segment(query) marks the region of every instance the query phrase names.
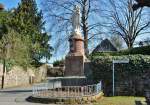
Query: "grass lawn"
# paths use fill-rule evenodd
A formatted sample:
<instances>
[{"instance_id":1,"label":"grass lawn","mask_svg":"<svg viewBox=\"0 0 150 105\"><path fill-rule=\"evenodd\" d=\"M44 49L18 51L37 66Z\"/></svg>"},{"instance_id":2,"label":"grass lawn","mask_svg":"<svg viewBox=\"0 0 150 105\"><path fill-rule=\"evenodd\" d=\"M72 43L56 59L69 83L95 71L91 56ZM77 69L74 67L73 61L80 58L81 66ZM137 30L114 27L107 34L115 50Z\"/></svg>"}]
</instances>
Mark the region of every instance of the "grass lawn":
<instances>
[{"instance_id":1,"label":"grass lawn","mask_svg":"<svg viewBox=\"0 0 150 105\"><path fill-rule=\"evenodd\" d=\"M104 97L101 99L96 103L93 105L139 105L134 102L136 101L140 102L143 104L141 105L146 105L145 100L145 98L143 97L139 97L125 96L117 96L113 97Z\"/></svg>"}]
</instances>

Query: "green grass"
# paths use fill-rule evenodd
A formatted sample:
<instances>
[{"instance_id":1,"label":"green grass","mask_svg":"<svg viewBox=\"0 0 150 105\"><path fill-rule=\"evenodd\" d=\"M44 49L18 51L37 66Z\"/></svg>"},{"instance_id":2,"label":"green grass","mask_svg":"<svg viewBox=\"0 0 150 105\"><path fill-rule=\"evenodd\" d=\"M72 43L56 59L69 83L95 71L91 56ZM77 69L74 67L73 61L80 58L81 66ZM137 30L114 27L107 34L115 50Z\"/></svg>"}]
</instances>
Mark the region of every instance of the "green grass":
<instances>
[{"instance_id":1,"label":"green grass","mask_svg":"<svg viewBox=\"0 0 150 105\"><path fill-rule=\"evenodd\" d=\"M104 97L101 99L96 103L93 105L136 105L135 102L136 101L142 101L140 102L144 105L146 105L145 102L145 98L143 97L137 97L123 96L116 96L114 97Z\"/></svg>"}]
</instances>

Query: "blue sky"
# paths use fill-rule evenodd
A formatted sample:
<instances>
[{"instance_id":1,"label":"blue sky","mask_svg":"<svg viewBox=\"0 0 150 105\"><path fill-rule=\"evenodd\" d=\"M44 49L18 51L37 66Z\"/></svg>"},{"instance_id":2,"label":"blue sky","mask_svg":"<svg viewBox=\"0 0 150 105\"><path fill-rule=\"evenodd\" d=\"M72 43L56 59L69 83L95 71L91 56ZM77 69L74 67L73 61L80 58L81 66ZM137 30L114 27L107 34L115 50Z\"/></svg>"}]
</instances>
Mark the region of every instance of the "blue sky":
<instances>
[{"instance_id":1,"label":"blue sky","mask_svg":"<svg viewBox=\"0 0 150 105\"><path fill-rule=\"evenodd\" d=\"M0 0L0 4L1 3L6 7L4 8L9 9L17 6L19 1L21 0Z\"/></svg>"}]
</instances>

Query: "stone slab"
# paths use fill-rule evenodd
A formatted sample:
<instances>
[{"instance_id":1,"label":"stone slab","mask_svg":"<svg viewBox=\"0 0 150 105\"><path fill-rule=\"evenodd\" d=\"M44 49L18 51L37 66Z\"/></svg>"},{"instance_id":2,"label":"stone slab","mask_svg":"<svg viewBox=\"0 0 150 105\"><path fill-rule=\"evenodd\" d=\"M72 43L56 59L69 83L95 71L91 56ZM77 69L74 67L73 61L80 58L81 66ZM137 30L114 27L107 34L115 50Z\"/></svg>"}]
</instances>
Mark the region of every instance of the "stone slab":
<instances>
[{"instance_id":1,"label":"stone slab","mask_svg":"<svg viewBox=\"0 0 150 105\"><path fill-rule=\"evenodd\" d=\"M84 76L84 56L82 55L78 56L67 56L65 62L65 74L63 75L68 76Z\"/></svg>"}]
</instances>

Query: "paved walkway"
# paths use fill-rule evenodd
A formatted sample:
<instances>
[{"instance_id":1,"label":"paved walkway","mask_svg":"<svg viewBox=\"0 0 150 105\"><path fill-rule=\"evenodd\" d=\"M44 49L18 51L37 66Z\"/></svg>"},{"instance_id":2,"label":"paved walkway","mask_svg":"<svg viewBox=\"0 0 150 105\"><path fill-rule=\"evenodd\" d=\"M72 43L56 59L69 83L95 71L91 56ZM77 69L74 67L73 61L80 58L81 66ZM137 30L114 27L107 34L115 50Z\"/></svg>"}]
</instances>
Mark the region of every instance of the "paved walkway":
<instances>
[{"instance_id":1,"label":"paved walkway","mask_svg":"<svg viewBox=\"0 0 150 105\"><path fill-rule=\"evenodd\" d=\"M25 99L30 96L31 96L32 92L32 87L30 86L31 87L21 88L12 88L1 90L0 88L0 105L44 105L46 104L35 103L31 103L26 101Z\"/></svg>"}]
</instances>

